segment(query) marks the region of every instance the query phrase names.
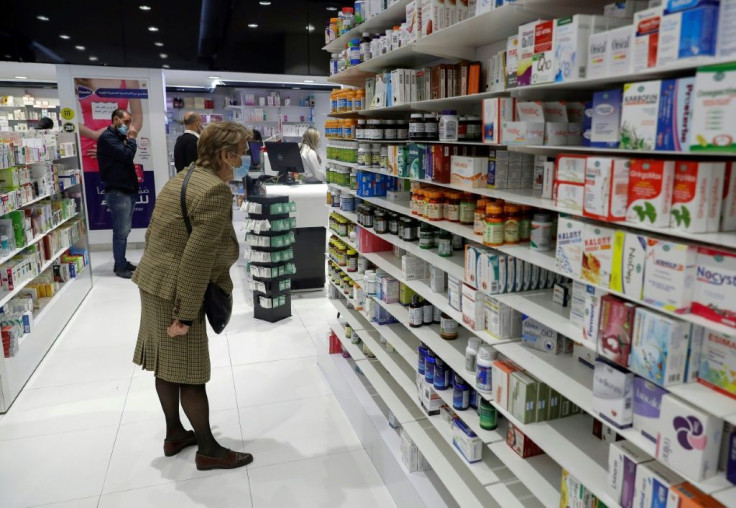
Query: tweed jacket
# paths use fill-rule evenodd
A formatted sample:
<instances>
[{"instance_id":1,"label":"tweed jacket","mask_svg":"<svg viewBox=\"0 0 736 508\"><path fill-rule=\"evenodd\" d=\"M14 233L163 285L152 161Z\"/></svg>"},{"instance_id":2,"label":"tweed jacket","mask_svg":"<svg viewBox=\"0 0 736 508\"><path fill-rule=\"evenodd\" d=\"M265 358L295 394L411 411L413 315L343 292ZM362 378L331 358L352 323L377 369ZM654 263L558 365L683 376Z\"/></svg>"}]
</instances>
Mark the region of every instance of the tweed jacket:
<instances>
[{"instance_id":1,"label":"tweed jacket","mask_svg":"<svg viewBox=\"0 0 736 508\"><path fill-rule=\"evenodd\" d=\"M144 255L133 276L133 281L141 290L164 299L175 302L173 319L194 321L200 318L206 287L211 280L230 294L234 287L228 271L238 258L239 248L232 222L232 192L212 171L196 166L189 181L186 194L187 209L192 227L192 235L188 234L181 210L180 193L187 171L180 172L167 183L158 196L152 219L147 230Z\"/></svg>"}]
</instances>

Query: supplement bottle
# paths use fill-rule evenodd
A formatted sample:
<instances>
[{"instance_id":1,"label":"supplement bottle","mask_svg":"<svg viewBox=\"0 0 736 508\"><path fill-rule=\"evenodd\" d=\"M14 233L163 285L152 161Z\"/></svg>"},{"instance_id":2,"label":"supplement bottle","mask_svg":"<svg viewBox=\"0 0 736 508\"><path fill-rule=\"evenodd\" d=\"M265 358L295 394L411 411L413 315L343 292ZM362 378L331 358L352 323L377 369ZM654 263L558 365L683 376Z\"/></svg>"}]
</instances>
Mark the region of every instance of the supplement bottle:
<instances>
[{"instance_id":1,"label":"supplement bottle","mask_svg":"<svg viewBox=\"0 0 736 508\"><path fill-rule=\"evenodd\" d=\"M433 307L433 323L436 324L440 324L441 322L441 317L442 313L440 309L437 307Z\"/></svg>"},{"instance_id":2,"label":"supplement bottle","mask_svg":"<svg viewBox=\"0 0 736 508\"><path fill-rule=\"evenodd\" d=\"M434 307L429 301L425 301L423 307L423 325L431 325L433 322L433 311Z\"/></svg>"},{"instance_id":3,"label":"supplement bottle","mask_svg":"<svg viewBox=\"0 0 736 508\"><path fill-rule=\"evenodd\" d=\"M491 377L491 373L493 353L490 346L480 346L477 356L476 381L476 387L478 391L485 392L492 392Z\"/></svg>"},{"instance_id":4,"label":"supplement bottle","mask_svg":"<svg viewBox=\"0 0 736 508\"><path fill-rule=\"evenodd\" d=\"M370 51L370 45L371 39L369 33L362 33L362 38L360 42L360 48L361 60L364 62L370 60L371 56Z\"/></svg>"},{"instance_id":5,"label":"supplement bottle","mask_svg":"<svg viewBox=\"0 0 736 508\"><path fill-rule=\"evenodd\" d=\"M479 407L480 427L485 430L495 430L497 427L497 411L495 407L488 401L482 398L480 400Z\"/></svg>"},{"instance_id":6,"label":"supplement bottle","mask_svg":"<svg viewBox=\"0 0 736 508\"><path fill-rule=\"evenodd\" d=\"M365 270L365 274L364 281L365 291L367 296L375 296L377 291L376 280L376 275L374 270Z\"/></svg>"},{"instance_id":7,"label":"supplement bottle","mask_svg":"<svg viewBox=\"0 0 736 508\"><path fill-rule=\"evenodd\" d=\"M505 231L503 209L500 205L494 203L487 205L486 210L485 229L483 237L483 244L487 246L501 246L504 242L504 235Z\"/></svg>"},{"instance_id":8,"label":"supplement bottle","mask_svg":"<svg viewBox=\"0 0 736 508\"><path fill-rule=\"evenodd\" d=\"M460 223L464 225L474 225L474 217L476 205L476 202L472 194L468 193L463 193L461 200L460 207Z\"/></svg>"},{"instance_id":9,"label":"supplement bottle","mask_svg":"<svg viewBox=\"0 0 736 508\"><path fill-rule=\"evenodd\" d=\"M437 241L438 255L444 257L450 257L453 255L452 238L452 234L446 231L441 231L437 237Z\"/></svg>"},{"instance_id":10,"label":"supplement bottle","mask_svg":"<svg viewBox=\"0 0 736 508\"><path fill-rule=\"evenodd\" d=\"M384 140L397 140L397 120L385 120L384 125Z\"/></svg>"},{"instance_id":11,"label":"supplement bottle","mask_svg":"<svg viewBox=\"0 0 736 508\"><path fill-rule=\"evenodd\" d=\"M443 193L439 191L428 191L427 210L427 218L431 221L438 221L442 220L443 210Z\"/></svg>"},{"instance_id":12,"label":"supplement bottle","mask_svg":"<svg viewBox=\"0 0 736 508\"><path fill-rule=\"evenodd\" d=\"M547 213L535 213L531 225L530 249L541 252L552 250L553 247L552 242L552 236L553 223L551 215Z\"/></svg>"},{"instance_id":13,"label":"supplement bottle","mask_svg":"<svg viewBox=\"0 0 736 508\"><path fill-rule=\"evenodd\" d=\"M360 39L352 39L349 43L349 58L350 66L355 66L361 64L360 45Z\"/></svg>"},{"instance_id":14,"label":"supplement bottle","mask_svg":"<svg viewBox=\"0 0 736 508\"><path fill-rule=\"evenodd\" d=\"M424 115L425 132L425 139L430 141L434 141L438 140L438 121L435 115L430 113Z\"/></svg>"},{"instance_id":15,"label":"supplement bottle","mask_svg":"<svg viewBox=\"0 0 736 508\"><path fill-rule=\"evenodd\" d=\"M411 305L410 303L409 308L409 323L410 327L417 328L423 326L423 304L419 300L419 296L415 295L412 299Z\"/></svg>"},{"instance_id":16,"label":"supplement bottle","mask_svg":"<svg viewBox=\"0 0 736 508\"><path fill-rule=\"evenodd\" d=\"M426 374L425 373L425 363L428 349L426 345L420 342L420 346L418 348L418 361L417 372L422 375Z\"/></svg>"},{"instance_id":17,"label":"supplement bottle","mask_svg":"<svg viewBox=\"0 0 736 508\"><path fill-rule=\"evenodd\" d=\"M456 374L454 375L453 392L453 408L457 410L467 410L470 405L470 388L461 377Z\"/></svg>"},{"instance_id":18,"label":"supplement bottle","mask_svg":"<svg viewBox=\"0 0 736 508\"><path fill-rule=\"evenodd\" d=\"M530 240L532 218L531 207L525 205L521 206L521 210L519 226L519 242L526 242Z\"/></svg>"},{"instance_id":19,"label":"supplement bottle","mask_svg":"<svg viewBox=\"0 0 736 508\"><path fill-rule=\"evenodd\" d=\"M485 229L486 207L490 200L484 199L479 199L476 204L476 208L474 214L474 226L473 230L475 235L483 236Z\"/></svg>"},{"instance_id":20,"label":"supplement bottle","mask_svg":"<svg viewBox=\"0 0 736 508\"><path fill-rule=\"evenodd\" d=\"M458 126L458 141L465 141L467 138L467 133L468 121L466 116L460 116Z\"/></svg>"},{"instance_id":21,"label":"supplement bottle","mask_svg":"<svg viewBox=\"0 0 736 508\"><path fill-rule=\"evenodd\" d=\"M444 390L448 389L450 385L451 375L451 371L442 359L438 357L435 360L435 365L434 380L433 385L436 390Z\"/></svg>"},{"instance_id":22,"label":"supplement bottle","mask_svg":"<svg viewBox=\"0 0 736 508\"><path fill-rule=\"evenodd\" d=\"M347 272L358 272L358 252L353 249L347 249Z\"/></svg>"},{"instance_id":23,"label":"supplement bottle","mask_svg":"<svg viewBox=\"0 0 736 508\"><path fill-rule=\"evenodd\" d=\"M439 121L439 141L450 142L456 142L458 139L458 121L457 112L454 110L444 110Z\"/></svg>"},{"instance_id":24,"label":"supplement bottle","mask_svg":"<svg viewBox=\"0 0 736 508\"><path fill-rule=\"evenodd\" d=\"M425 140L425 125L422 114L415 113L410 116L409 130L408 135L410 140Z\"/></svg>"},{"instance_id":25,"label":"supplement bottle","mask_svg":"<svg viewBox=\"0 0 736 508\"><path fill-rule=\"evenodd\" d=\"M434 386L435 367L436 363L436 358L432 352L428 351L425 361L425 380L430 386Z\"/></svg>"},{"instance_id":26,"label":"supplement bottle","mask_svg":"<svg viewBox=\"0 0 736 508\"><path fill-rule=\"evenodd\" d=\"M460 207L461 193L455 192L448 192L446 200L445 213L443 216L445 219L451 222L460 222Z\"/></svg>"},{"instance_id":27,"label":"supplement bottle","mask_svg":"<svg viewBox=\"0 0 736 508\"><path fill-rule=\"evenodd\" d=\"M399 215L394 212L390 212L388 221L389 233L394 235L398 235L399 225Z\"/></svg>"},{"instance_id":28,"label":"supplement bottle","mask_svg":"<svg viewBox=\"0 0 736 508\"><path fill-rule=\"evenodd\" d=\"M469 116L467 119L467 126L466 141L481 141L482 131L482 122L480 117L474 116Z\"/></svg>"},{"instance_id":29,"label":"supplement bottle","mask_svg":"<svg viewBox=\"0 0 736 508\"><path fill-rule=\"evenodd\" d=\"M480 346L480 339L476 337L473 337L469 339L468 347L467 345L465 353L466 360L465 367L468 372L475 372L476 370L477 357Z\"/></svg>"},{"instance_id":30,"label":"supplement bottle","mask_svg":"<svg viewBox=\"0 0 736 508\"><path fill-rule=\"evenodd\" d=\"M423 222L420 227L419 238L419 247L423 249L431 249L434 244L434 232L432 226Z\"/></svg>"},{"instance_id":31,"label":"supplement bottle","mask_svg":"<svg viewBox=\"0 0 736 508\"><path fill-rule=\"evenodd\" d=\"M519 208L517 205L507 204L504 208L505 221L504 222L504 244L515 244L519 243L519 227L520 219Z\"/></svg>"},{"instance_id":32,"label":"supplement bottle","mask_svg":"<svg viewBox=\"0 0 736 508\"><path fill-rule=\"evenodd\" d=\"M458 323L448 315L442 312L440 320L440 335L442 339L448 340L452 340L457 339L458 335Z\"/></svg>"}]
</instances>

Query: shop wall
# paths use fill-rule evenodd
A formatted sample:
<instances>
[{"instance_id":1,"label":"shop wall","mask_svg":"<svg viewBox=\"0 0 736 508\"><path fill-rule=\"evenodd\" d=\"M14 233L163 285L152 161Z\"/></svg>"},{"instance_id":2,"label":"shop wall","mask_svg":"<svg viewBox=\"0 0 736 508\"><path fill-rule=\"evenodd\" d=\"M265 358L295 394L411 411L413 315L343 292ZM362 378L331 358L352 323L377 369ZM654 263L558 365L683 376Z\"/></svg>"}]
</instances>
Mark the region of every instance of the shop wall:
<instances>
[{"instance_id":1,"label":"shop wall","mask_svg":"<svg viewBox=\"0 0 736 508\"><path fill-rule=\"evenodd\" d=\"M75 88L75 78L85 78L108 79L124 81L135 80L145 84L148 91L146 102L143 131L145 135L138 136L139 156L144 175L142 186L143 191L138 200L134 217L134 227L129 237L129 243L143 245L146 226L155 202L155 197L169 178L166 139L165 84L162 71L153 69L118 68L59 65L57 69L58 91L62 108L71 108L75 114L68 122L73 125L81 145L81 138L79 134L80 120L78 112L78 100ZM101 193L88 184L86 188L88 206L87 218L90 223L90 243L93 248L111 248L112 236L111 228L92 225L100 224L95 213L100 213ZM85 178L91 176L86 173Z\"/></svg>"}]
</instances>

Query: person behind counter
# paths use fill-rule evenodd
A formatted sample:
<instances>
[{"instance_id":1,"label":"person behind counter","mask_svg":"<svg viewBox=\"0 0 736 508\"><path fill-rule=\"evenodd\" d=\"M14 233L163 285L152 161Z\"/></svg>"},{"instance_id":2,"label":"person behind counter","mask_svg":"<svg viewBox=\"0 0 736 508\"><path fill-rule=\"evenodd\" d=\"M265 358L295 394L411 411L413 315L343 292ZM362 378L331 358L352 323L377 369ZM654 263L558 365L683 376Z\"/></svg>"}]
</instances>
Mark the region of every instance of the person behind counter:
<instances>
[{"instance_id":1,"label":"person behind counter","mask_svg":"<svg viewBox=\"0 0 736 508\"><path fill-rule=\"evenodd\" d=\"M304 175L306 180L318 181L325 182L325 173L322 167L322 162L321 158L317 152L320 140L320 134L318 130L310 127L303 133L302 142L300 146L300 152L304 168Z\"/></svg>"}]
</instances>

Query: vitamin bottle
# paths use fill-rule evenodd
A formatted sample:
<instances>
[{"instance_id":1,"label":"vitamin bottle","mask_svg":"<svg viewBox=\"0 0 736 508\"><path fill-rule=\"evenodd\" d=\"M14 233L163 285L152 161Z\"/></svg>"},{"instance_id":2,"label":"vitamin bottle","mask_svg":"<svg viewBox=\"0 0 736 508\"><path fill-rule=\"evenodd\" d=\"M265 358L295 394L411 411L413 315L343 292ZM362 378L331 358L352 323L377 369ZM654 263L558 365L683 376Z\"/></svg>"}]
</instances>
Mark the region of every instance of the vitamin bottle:
<instances>
[{"instance_id":1,"label":"vitamin bottle","mask_svg":"<svg viewBox=\"0 0 736 508\"><path fill-rule=\"evenodd\" d=\"M457 410L467 410L470 405L470 387L465 383L463 379L456 374L454 377L453 390L453 408Z\"/></svg>"},{"instance_id":2,"label":"vitamin bottle","mask_svg":"<svg viewBox=\"0 0 736 508\"><path fill-rule=\"evenodd\" d=\"M428 193L427 208L427 218L431 221L438 221L442 220L443 210L443 193L438 191L432 191Z\"/></svg>"},{"instance_id":3,"label":"vitamin bottle","mask_svg":"<svg viewBox=\"0 0 736 508\"><path fill-rule=\"evenodd\" d=\"M493 430L497 428L497 411L495 407L488 401L482 398L480 400L479 407L480 427L485 430Z\"/></svg>"},{"instance_id":4,"label":"vitamin bottle","mask_svg":"<svg viewBox=\"0 0 736 508\"><path fill-rule=\"evenodd\" d=\"M425 373L425 364L428 348L424 343L420 342L420 346L418 348L418 359L417 372L422 375L426 374Z\"/></svg>"},{"instance_id":5,"label":"vitamin bottle","mask_svg":"<svg viewBox=\"0 0 736 508\"><path fill-rule=\"evenodd\" d=\"M520 211L518 205L507 204L504 208L505 221L504 224L504 243L509 244L518 244L520 239L519 235Z\"/></svg>"},{"instance_id":6,"label":"vitamin bottle","mask_svg":"<svg viewBox=\"0 0 736 508\"><path fill-rule=\"evenodd\" d=\"M435 366L434 379L433 385L436 390L445 390L449 388L450 384L450 378L451 372L449 368L442 359L438 357L435 360Z\"/></svg>"},{"instance_id":7,"label":"vitamin bottle","mask_svg":"<svg viewBox=\"0 0 736 508\"><path fill-rule=\"evenodd\" d=\"M425 301L423 307L423 325L431 325L433 322L433 315L434 307L429 301Z\"/></svg>"},{"instance_id":8,"label":"vitamin bottle","mask_svg":"<svg viewBox=\"0 0 736 508\"><path fill-rule=\"evenodd\" d=\"M423 304L419 301L419 297L420 296L416 295L412 298L412 302L409 306L409 323L410 327L417 328L423 326Z\"/></svg>"},{"instance_id":9,"label":"vitamin bottle","mask_svg":"<svg viewBox=\"0 0 736 508\"><path fill-rule=\"evenodd\" d=\"M499 246L503 245L505 228L504 221L503 209L500 205L493 203L487 205L486 210L485 228L483 236L483 244L489 246Z\"/></svg>"},{"instance_id":10,"label":"vitamin bottle","mask_svg":"<svg viewBox=\"0 0 736 508\"><path fill-rule=\"evenodd\" d=\"M451 192L447 194L444 218L451 222L460 222L460 207L461 193L455 192Z\"/></svg>"},{"instance_id":11,"label":"vitamin bottle","mask_svg":"<svg viewBox=\"0 0 736 508\"><path fill-rule=\"evenodd\" d=\"M473 337L469 339L468 347L467 345L465 353L466 360L465 367L468 372L475 372L476 368L477 356L479 351L480 345L480 339L476 337Z\"/></svg>"},{"instance_id":12,"label":"vitamin bottle","mask_svg":"<svg viewBox=\"0 0 736 508\"><path fill-rule=\"evenodd\" d=\"M477 201L476 208L474 214L474 234L480 236L484 235L485 227L486 207L490 200L484 199L480 199Z\"/></svg>"},{"instance_id":13,"label":"vitamin bottle","mask_svg":"<svg viewBox=\"0 0 736 508\"><path fill-rule=\"evenodd\" d=\"M531 207L525 205L521 207L521 212L519 226L519 242L526 242L530 240L532 217Z\"/></svg>"},{"instance_id":14,"label":"vitamin bottle","mask_svg":"<svg viewBox=\"0 0 736 508\"><path fill-rule=\"evenodd\" d=\"M425 362L425 380L429 385L434 386L434 380L436 360L435 354L430 351L432 350L428 350Z\"/></svg>"},{"instance_id":15,"label":"vitamin bottle","mask_svg":"<svg viewBox=\"0 0 736 508\"><path fill-rule=\"evenodd\" d=\"M492 392L491 379L491 373L493 353L490 346L480 346L477 357L476 380L476 387L478 391L485 392Z\"/></svg>"},{"instance_id":16,"label":"vitamin bottle","mask_svg":"<svg viewBox=\"0 0 736 508\"><path fill-rule=\"evenodd\" d=\"M475 201L471 193L464 193L461 199L460 210L460 223L466 225L474 225L474 215L476 206Z\"/></svg>"}]
</instances>

